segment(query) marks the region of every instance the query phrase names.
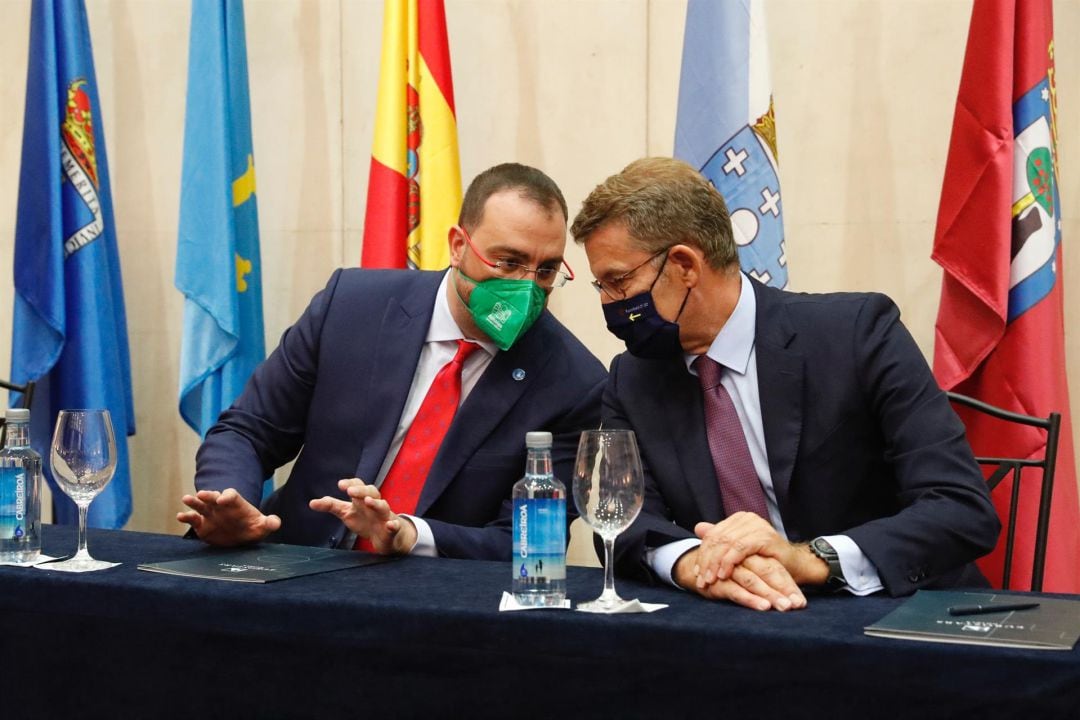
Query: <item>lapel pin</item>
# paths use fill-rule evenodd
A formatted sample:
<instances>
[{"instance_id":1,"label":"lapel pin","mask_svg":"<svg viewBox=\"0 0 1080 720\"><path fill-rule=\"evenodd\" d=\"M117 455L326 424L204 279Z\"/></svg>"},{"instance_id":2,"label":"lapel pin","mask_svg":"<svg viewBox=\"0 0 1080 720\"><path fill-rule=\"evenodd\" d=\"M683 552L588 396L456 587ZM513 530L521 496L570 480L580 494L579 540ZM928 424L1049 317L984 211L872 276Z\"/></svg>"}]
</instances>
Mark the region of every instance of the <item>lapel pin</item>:
<instances>
[{"instance_id":1,"label":"lapel pin","mask_svg":"<svg viewBox=\"0 0 1080 720\"><path fill-rule=\"evenodd\" d=\"M522 381L526 376L525 370L518 368L512 371L512 376L515 381Z\"/></svg>"}]
</instances>

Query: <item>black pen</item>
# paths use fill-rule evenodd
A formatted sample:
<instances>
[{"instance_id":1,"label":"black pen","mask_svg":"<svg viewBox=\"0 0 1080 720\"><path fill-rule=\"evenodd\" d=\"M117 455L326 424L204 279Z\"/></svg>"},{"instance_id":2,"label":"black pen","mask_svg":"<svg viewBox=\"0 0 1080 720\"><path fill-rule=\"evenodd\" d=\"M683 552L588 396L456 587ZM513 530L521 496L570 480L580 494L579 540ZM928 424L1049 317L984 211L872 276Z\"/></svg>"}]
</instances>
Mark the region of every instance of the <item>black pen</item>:
<instances>
[{"instance_id":1,"label":"black pen","mask_svg":"<svg viewBox=\"0 0 1080 720\"><path fill-rule=\"evenodd\" d=\"M949 608L948 612L950 616L960 616L990 614L1028 610L1040 607L1038 602L1028 602L1022 603L987 605L970 605L954 606Z\"/></svg>"}]
</instances>

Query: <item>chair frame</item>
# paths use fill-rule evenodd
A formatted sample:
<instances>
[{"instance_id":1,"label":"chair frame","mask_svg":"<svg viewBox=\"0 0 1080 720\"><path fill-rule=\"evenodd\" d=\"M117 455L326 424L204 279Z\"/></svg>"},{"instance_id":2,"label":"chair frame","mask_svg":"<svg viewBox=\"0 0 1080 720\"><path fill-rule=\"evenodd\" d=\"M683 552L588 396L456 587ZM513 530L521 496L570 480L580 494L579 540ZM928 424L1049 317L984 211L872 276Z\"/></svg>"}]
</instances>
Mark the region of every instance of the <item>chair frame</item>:
<instances>
[{"instance_id":1,"label":"chair frame","mask_svg":"<svg viewBox=\"0 0 1080 720\"><path fill-rule=\"evenodd\" d=\"M1009 504L1009 514L1003 570L1002 589L1009 589L1009 581L1011 576L1017 514L1022 469L1029 467L1042 468L1042 478L1030 589L1034 592L1042 592L1046 550L1053 488L1060 433L1061 415L1055 411L1045 418L1025 415L1005 410L968 396L953 392L947 392L950 402L967 407L998 419L1046 430L1046 446L1041 460L1019 458L975 457L980 466L997 468L986 480L989 490L994 490L1007 475L1012 475L1013 483Z\"/></svg>"}]
</instances>

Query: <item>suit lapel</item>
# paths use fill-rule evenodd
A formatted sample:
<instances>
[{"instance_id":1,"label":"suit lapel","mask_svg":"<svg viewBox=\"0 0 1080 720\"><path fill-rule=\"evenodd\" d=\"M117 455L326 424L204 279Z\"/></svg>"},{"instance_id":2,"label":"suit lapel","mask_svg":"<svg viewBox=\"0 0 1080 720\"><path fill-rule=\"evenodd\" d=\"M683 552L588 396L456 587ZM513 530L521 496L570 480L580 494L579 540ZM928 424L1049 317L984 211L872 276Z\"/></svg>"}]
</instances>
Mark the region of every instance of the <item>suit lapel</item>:
<instances>
[{"instance_id":1,"label":"suit lapel","mask_svg":"<svg viewBox=\"0 0 1080 720\"><path fill-rule=\"evenodd\" d=\"M550 358L551 349L541 342L539 332L528 332L510 350L498 352L456 414L443 440L417 504L416 513L422 516L438 498L490 434L502 421L522 396L537 379Z\"/></svg>"},{"instance_id":2,"label":"suit lapel","mask_svg":"<svg viewBox=\"0 0 1080 720\"><path fill-rule=\"evenodd\" d=\"M679 463L682 478L689 488L703 521L716 522L724 517L722 501L705 430L704 406L701 388L697 378L689 373L681 358L667 366L659 384L657 396L664 399L664 412L656 419L665 424L656 430L660 436L668 436L675 448L671 457ZM651 468L653 476L667 475L663 468Z\"/></svg>"},{"instance_id":3,"label":"suit lapel","mask_svg":"<svg viewBox=\"0 0 1080 720\"><path fill-rule=\"evenodd\" d=\"M388 298L378 332L373 341L375 357L359 429L359 437L366 438L365 445L357 462L356 475L367 482L374 482L391 443L406 402L433 312L436 291L441 280L441 273L424 274L417 278L419 283L401 283L402 292Z\"/></svg>"},{"instance_id":4,"label":"suit lapel","mask_svg":"<svg viewBox=\"0 0 1080 720\"><path fill-rule=\"evenodd\" d=\"M764 433L770 471L781 515L785 520L785 529L789 535L796 529L786 526L791 515L788 511L789 490L803 424L803 406L804 358L789 347L796 336L783 305L782 291L764 286L754 281L757 303L756 334L755 340L759 393Z\"/></svg>"}]
</instances>

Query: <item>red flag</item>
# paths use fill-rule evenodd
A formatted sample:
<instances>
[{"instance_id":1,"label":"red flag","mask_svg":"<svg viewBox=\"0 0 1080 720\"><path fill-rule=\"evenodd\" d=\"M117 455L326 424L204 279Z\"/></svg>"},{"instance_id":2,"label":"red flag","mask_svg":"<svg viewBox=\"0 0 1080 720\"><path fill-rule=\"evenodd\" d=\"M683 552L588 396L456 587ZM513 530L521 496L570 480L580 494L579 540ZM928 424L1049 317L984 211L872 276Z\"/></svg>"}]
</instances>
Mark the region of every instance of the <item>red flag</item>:
<instances>
[{"instance_id":1,"label":"red flag","mask_svg":"<svg viewBox=\"0 0 1080 720\"><path fill-rule=\"evenodd\" d=\"M454 97L443 0L385 0L382 55L361 264L365 267L443 269L449 264L448 231L456 223L462 197Z\"/></svg>"},{"instance_id":2,"label":"red flag","mask_svg":"<svg viewBox=\"0 0 1080 720\"><path fill-rule=\"evenodd\" d=\"M1057 118L1051 0L975 0L938 215L933 258L945 270L935 336L934 371L941 386L1019 413L1042 417L1060 411L1063 420L1049 530L1044 590L1080 593L1080 520L1065 365L1062 272L1061 211L1057 182ZM1034 457L1044 452L1045 434L1033 428L1006 430L1001 424L962 414L976 455ZM1011 587L1025 587L1030 581L1039 489L1036 472L1022 487ZM993 583L1002 581L1003 543L979 565ZM994 502L1005 519L1012 482L1006 479L994 492Z\"/></svg>"}]
</instances>

